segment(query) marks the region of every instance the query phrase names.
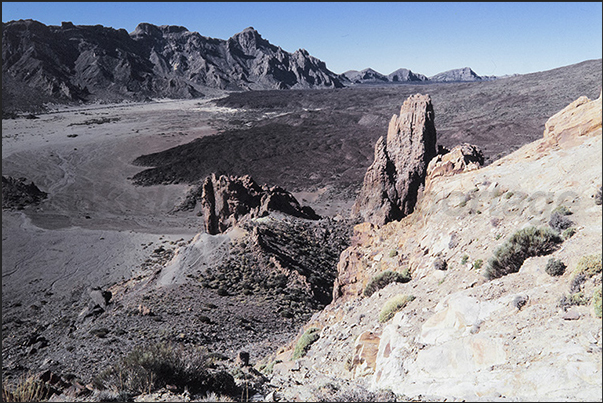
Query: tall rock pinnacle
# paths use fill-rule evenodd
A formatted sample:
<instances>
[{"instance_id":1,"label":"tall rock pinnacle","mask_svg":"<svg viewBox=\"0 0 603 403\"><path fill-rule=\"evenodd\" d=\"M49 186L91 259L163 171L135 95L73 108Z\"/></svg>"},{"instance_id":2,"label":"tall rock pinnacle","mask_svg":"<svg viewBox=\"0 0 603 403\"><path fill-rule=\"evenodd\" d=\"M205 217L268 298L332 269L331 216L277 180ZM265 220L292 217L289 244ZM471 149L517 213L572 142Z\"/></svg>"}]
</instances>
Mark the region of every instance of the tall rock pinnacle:
<instances>
[{"instance_id":1,"label":"tall rock pinnacle","mask_svg":"<svg viewBox=\"0 0 603 403\"><path fill-rule=\"evenodd\" d=\"M436 146L436 134L433 107L429 95L416 94L409 97L402 105L399 116L394 115L390 122L386 139L380 137L375 146L375 157L374 161L365 174L363 186L352 208L352 216L360 217L364 220L380 226L394 220L398 220L411 213L414 209L420 189L424 184L428 162L437 155Z\"/></svg>"}]
</instances>

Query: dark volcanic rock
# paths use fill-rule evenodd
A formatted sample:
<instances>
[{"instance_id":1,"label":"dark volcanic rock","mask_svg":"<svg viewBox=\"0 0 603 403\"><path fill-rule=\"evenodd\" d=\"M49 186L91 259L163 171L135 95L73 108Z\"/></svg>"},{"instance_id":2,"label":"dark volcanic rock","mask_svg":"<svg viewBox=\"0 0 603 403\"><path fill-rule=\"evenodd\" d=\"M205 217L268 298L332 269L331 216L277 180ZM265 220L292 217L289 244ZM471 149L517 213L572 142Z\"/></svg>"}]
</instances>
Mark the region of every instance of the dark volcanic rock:
<instances>
[{"instance_id":1,"label":"dark volcanic rock","mask_svg":"<svg viewBox=\"0 0 603 403\"><path fill-rule=\"evenodd\" d=\"M431 99L428 95L417 94L408 98L401 107L399 116L394 115L390 122L386 141L381 136L375 147L375 160L368 169L364 178L363 186L352 209L352 215L357 216L376 225L383 225L388 222L400 219L413 212L420 188L424 185L428 162L436 155L436 132L434 124L434 115Z\"/></svg>"},{"instance_id":2,"label":"dark volcanic rock","mask_svg":"<svg viewBox=\"0 0 603 403\"><path fill-rule=\"evenodd\" d=\"M337 75L326 68L325 63L311 56L303 49L289 53L265 40L251 27L227 40L208 38L179 26L156 26L146 23L139 24L132 33L99 25L85 26L64 23L60 26L47 26L34 20L19 20L2 24L2 43L3 111L25 104L21 98L27 96L33 104L37 95L44 101L75 101L96 100L113 101L127 99L143 100L150 97L191 98L201 97L208 88L232 90L306 88L338 88L343 86Z\"/></svg>"},{"instance_id":3,"label":"dark volcanic rock","mask_svg":"<svg viewBox=\"0 0 603 403\"><path fill-rule=\"evenodd\" d=\"M15 208L20 209L24 208L26 205L37 204L47 197L47 193L40 190L33 182L28 182L25 178L16 179L9 176L2 176L2 209L8 209Z\"/></svg>"},{"instance_id":4,"label":"dark volcanic rock","mask_svg":"<svg viewBox=\"0 0 603 403\"><path fill-rule=\"evenodd\" d=\"M494 77L484 76L480 76L475 73L472 69L468 67L463 68L450 70L437 74L433 76L429 77L429 81L436 82L470 82L475 81L490 80Z\"/></svg>"},{"instance_id":5,"label":"dark volcanic rock","mask_svg":"<svg viewBox=\"0 0 603 403\"><path fill-rule=\"evenodd\" d=\"M240 177L222 175L218 177L213 174L205 179L201 189L193 189L181 207L184 210L193 208L197 200L201 202L206 232L213 235L224 232L236 224L245 217L253 218L266 216L272 211L279 212L296 217L315 220L320 218L310 207L301 205L289 192L277 186L268 187L267 185L260 186L248 175Z\"/></svg>"}]
</instances>

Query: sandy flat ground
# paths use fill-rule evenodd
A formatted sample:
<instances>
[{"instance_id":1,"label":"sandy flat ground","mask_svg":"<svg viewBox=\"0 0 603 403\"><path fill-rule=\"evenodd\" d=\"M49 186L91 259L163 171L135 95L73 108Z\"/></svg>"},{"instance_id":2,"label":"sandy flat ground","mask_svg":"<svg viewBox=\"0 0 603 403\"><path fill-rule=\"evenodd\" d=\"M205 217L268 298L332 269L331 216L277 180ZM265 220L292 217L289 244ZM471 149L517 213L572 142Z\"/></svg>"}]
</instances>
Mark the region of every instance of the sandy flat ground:
<instances>
[{"instance_id":1,"label":"sandy flat ground","mask_svg":"<svg viewBox=\"0 0 603 403\"><path fill-rule=\"evenodd\" d=\"M43 295L65 296L77 289L93 286L105 287L132 275L158 244L182 240L188 241L203 228L200 218L191 213L171 214L171 210L184 197L189 185L135 187L128 178L145 168L132 165L131 161L140 155L166 149L202 136L212 135L216 132L208 123L209 117L230 112L225 108L217 108L206 100L186 100L182 101L159 101L142 104L95 105L78 108L65 108L39 115L37 119L8 119L2 121L2 173L9 176L28 178L49 195L39 206L31 206L21 211L2 211L2 290L3 308L22 303L43 299Z\"/></svg>"}]
</instances>

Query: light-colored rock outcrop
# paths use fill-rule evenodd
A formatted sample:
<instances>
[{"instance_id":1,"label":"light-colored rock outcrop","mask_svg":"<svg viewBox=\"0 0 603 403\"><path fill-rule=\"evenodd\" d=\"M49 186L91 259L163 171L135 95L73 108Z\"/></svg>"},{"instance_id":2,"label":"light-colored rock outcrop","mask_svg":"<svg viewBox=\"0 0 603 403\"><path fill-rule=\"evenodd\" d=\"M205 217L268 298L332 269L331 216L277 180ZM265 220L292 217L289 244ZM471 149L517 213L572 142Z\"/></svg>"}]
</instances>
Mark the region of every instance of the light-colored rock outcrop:
<instances>
[{"instance_id":1,"label":"light-colored rock outcrop","mask_svg":"<svg viewBox=\"0 0 603 403\"><path fill-rule=\"evenodd\" d=\"M445 154L439 154L430 161L427 168L426 188L429 188L429 182L434 178L442 176L448 176L480 168L484 162L484 157L482 152L477 146L466 143L464 143L455 147Z\"/></svg>"},{"instance_id":2,"label":"light-colored rock outcrop","mask_svg":"<svg viewBox=\"0 0 603 403\"><path fill-rule=\"evenodd\" d=\"M375 155L374 160L365 175L362 188L352 209L352 215L360 217L364 220L380 226L393 220L398 220L410 214L413 210L420 191L424 184L427 166L429 162L436 154L436 132L434 122L434 114L431 99L428 95L415 94L404 101L399 115L394 115L390 121L386 139L380 137L375 146Z\"/></svg>"},{"instance_id":3,"label":"light-colored rock outcrop","mask_svg":"<svg viewBox=\"0 0 603 403\"><path fill-rule=\"evenodd\" d=\"M602 118L601 114L603 93L602 92L597 100L590 100L586 96L582 96L554 115L546 122L543 136L549 144L558 144L562 146L570 146L576 143L577 139L583 136L594 136L601 135L602 131Z\"/></svg>"},{"instance_id":4,"label":"light-colored rock outcrop","mask_svg":"<svg viewBox=\"0 0 603 403\"><path fill-rule=\"evenodd\" d=\"M356 226L352 245L340 256L337 298L307 325L321 327L321 338L313 344L307 356L296 362L296 371L277 371L271 383L282 386L286 399L298 396L311 397L311 386L329 382L344 388L360 384L375 392L382 389L390 390L405 399L485 401L601 401L603 336L601 322L588 302L567 307L564 303L575 284L573 272L583 256L601 253L602 211L594 196L601 185L602 145L601 131L596 127L585 136L581 120L574 120L560 135L562 146L552 144L545 138L529 144L488 166L451 175L434 177L411 215L379 227L366 223ZM518 272L488 282L484 276L488 260L505 240L520 229L529 226L547 227L552 210L561 203L571 209L575 232L553 254L527 258ZM412 279L409 283L392 283L366 297L362 292L372 275L388 270L398 271L404 268L411 269ZM388 299L401 294L416 297L389 321L382 323L378 320L380 310ZM563 276L551 276L544 270L550 258L560 259L568 266ZM585 282L581 289L588 298L602 284L599 272ZM446 261L448 270L435 270L433 263L437 260ZM601 115L600 105L593 115ZM558 120L556 128L565 126Z\"/></svg>"}]
</instances>

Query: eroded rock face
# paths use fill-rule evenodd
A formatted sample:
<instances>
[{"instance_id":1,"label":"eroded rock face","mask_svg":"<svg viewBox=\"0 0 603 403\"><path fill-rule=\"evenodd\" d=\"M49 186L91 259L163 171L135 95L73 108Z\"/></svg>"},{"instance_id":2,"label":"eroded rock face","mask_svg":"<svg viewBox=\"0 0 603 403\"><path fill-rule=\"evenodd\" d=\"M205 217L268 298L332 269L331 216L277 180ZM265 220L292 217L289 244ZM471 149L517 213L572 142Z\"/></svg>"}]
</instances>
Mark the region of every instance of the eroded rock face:
<instances>
[{"instance_id":1,"label":"eroded rock face","mask_svg":"<svg viewBox=\"0 0 603 403\"><path fill-rule=\"evenodd\" d=\"M279 212L297 217L315 220L320 218L310 207L301 205L289 192L277 186L260 186L248 175L240 177L222 175L218 177L214 174L206 178L200 191L193 192L193 198L198 197L199 193L207 233L214 235L225 231L235 225L244 217L256 218L266 216L272 211ZM190 207L191 203L189 199L185 204Z\"/></svg>"},{"instance_id":2,"label":"eroded rock face","mask_svg":"<svg viewBox=\"0 0 603 403\"><path fill-rule=\"evenodd\" d=\"M545 125L543 136L548 143L562 146L571 146L577 137L602 135L602 118L601 114L602 102L602 92L597 100L590 100L586 96L582 96L548 119Z\"/></svg>"},{"instance_id":3,"label":"eroded rock face","mask_svg":"<svg viewBox=\"0 0 603 403\"><path fill-rule=\"evenodd\" d=\"M427 168L426 189L431 179L442 176L448 176L477 169L484 164L484 157L482 152L477 146L466 143L464 143L455 147L445 154L439 154L430 161Z\"/></svg>"},{"instance_id":4,"label":"eroded rock face","mask_svg":"<svg viewBox=\"0 0 603 403\"><path fill-rule=\"evenodd\" d=\"M415 94L407 99L402 105L399 116L394 115L390 122L386 139L380 136L375 147L375 160L367 170L361 191L352 209L352 216L360 217L364 220L380 226L388 222L401 219L411 213L414 209L420 189L424 184L428 162L436 155L436 132L434 124L434 112L429 95Z\"/></svg>"}]
</instances>

